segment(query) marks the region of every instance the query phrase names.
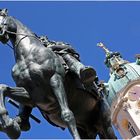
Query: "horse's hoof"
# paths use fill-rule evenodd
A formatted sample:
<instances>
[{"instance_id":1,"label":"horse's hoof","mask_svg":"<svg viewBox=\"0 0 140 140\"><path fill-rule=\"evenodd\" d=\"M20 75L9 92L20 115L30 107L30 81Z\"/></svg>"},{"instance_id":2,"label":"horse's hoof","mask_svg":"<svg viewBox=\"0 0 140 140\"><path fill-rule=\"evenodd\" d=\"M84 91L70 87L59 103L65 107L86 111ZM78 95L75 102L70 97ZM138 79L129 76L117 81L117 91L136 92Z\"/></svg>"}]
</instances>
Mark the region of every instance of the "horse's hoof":
<instances>
[{"instance_id":1,"label":"horse's hoof","mask_svg":"<svg viewBox=\"0 0 140 140\"><path fill-rule=\"evenodd\" d=\"M25 123L23 122L20 127L22 131L26 131L30 130L31 127L29 121Z\"/></svg>"},{"instance_id":2,"label":"horse's hoof","mask_svg":"<svg viewBox=\"0 0 140 140\"><path fill-rule=\"evenodd\" d=\"M3 131L7 134L9 138L14 139L20 138L19 137L21 133L21 132L20 128L17 122L11 119L10 118L8 125L6 125L3 129Z\"/></svg>"},{"instance_id":3,"label":"horse's hoof","mask_svg":"<svg viewBox=\"0 0 140 140\"><path fill-rule=\"evenodd\" d=\"M17 117L13 119L19 124L20 128L22 131L26 131L30 130L31 127L29 121L27 120L22 119L20 116L17 116Z\"/></svg>"}]
</instances>

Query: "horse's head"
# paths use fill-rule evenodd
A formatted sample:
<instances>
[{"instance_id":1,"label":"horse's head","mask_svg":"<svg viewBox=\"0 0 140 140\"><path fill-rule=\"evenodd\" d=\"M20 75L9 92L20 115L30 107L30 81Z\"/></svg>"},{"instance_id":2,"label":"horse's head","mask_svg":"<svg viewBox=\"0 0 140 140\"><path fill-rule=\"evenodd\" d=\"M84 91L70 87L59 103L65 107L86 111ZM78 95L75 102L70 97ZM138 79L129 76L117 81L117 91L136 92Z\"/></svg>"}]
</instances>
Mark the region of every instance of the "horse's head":
<instances>
[{"instance_id":1,"label":"horse's head","mask_svg":"<svg viewBox=\"0 0 140 140\"><path fill-rule=\"evenodd\" d=\"M0 41L5 44L6 43L9 41L9 37L6 31L7 31L7 28L6 19L8 15L8 10L6 9L0 9Z\"/></svg>"}]
</instances>

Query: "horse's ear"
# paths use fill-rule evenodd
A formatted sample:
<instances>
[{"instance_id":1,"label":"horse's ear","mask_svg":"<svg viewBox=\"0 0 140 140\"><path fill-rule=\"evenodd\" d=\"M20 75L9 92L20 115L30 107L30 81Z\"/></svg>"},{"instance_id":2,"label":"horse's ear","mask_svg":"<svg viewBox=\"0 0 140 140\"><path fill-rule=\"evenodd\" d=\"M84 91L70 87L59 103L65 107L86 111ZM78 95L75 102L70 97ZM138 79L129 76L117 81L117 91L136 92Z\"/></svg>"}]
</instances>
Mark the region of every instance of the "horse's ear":
<instances>
[{"instance_id":1,"label":"horse's ear","mask_svg":"<svg viewBox=\"0 0 140 140\"><path fill-rule=\"evenodd\" d=\"M8 14L8 9L4 8L6 9L0 9L0 15L7 16Z\"/></svg>"},{"instance_id":2,"label":"horse's ear","mask_svg":"<svg viewBox=\"0 0 140 140\"><path fill-rule=\"evenodd\" d=\"M8 9L4 8L6 9L3 9L3 12L6 14L4 15L8 15Z\"/></svg>"}]
</instances>

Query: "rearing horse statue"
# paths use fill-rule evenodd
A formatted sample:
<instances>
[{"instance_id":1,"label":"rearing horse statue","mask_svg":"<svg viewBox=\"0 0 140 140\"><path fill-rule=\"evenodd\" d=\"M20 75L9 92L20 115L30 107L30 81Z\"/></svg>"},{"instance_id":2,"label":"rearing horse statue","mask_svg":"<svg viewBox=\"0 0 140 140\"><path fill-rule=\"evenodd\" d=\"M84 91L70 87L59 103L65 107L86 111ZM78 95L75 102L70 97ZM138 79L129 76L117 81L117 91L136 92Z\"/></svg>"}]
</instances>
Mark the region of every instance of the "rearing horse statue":
<instances>
[{"instance_id":1,"label":"rearing horse statue","mask_svg":"<svg viewBox=\"0 0 140 140\"><path fill-rule=\"evenodd\" d=\"M25 109L37 107L41 112L46 119L50 122L60 127L64 128L68 127L69 130L74 139L86 138L87 139L95 138L98 133L101 138L116 138L113 130L111 124L109 107L104 98L100 99L93 95L97 94L97 90L92 90L93 94L91 94L83 88L80 79L72 73L65 75L65 71L63 66L59 58L53 51L48 48L45 48L34 33L31 31L19 21L12 17L8 16L6 8L0 11L0 41L5 44L10 40L13 46L16 63L12 70L12 75L14 80L16 84L16 87L10 87L6 85L0 84L0 130L6 133L11 138L19 138L21 130L19 123L15 120L10 118L4 104L5 98L6 96L16 101L25 106Z\"/></svg>"}]
</instances>

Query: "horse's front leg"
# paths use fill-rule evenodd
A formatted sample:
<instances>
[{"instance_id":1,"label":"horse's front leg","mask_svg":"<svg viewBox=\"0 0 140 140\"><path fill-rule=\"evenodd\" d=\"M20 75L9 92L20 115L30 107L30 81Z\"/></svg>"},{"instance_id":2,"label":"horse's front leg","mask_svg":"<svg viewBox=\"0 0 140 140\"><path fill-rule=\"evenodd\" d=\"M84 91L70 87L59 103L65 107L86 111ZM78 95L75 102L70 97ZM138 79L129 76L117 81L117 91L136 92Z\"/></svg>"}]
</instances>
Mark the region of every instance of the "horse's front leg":
<instances>
[{"instance_id":1,"label":"horse's front leg","mask_svg":"<svg viewBox=\"0 0 140 140\"><path fill-rule=\"evenodd\" d=\"M24 104L20 104L19 107L19 113L14 119L17 123L18 121L18 123L20 126L21 131L26 131L30 130L31 127L30 124L29 120L31 112L32 112L32 107L23 105Z\"/></svg>"},{"instance_id":2,"label":"horse's front leg","mask_svg":"<svg viewBox=\"0 0 140 140\"><path fill-rule=\"evenodd\" d=\"M1 125L0 123L1 127L0 125L1 131L2 131L6 133L7 133L7 134L10 138L15 139L19 137L20 135L20 128L17 122L12 120L13 119L9 118L8 113L5 107L5 93L7 92L8 86L4 85L0 85L0 119Z\"/></svg>"},{"instance_id":3,"label":"horse's front leg","mask_svg":"<svg viewBox=\"0 0 140 140\"><path fill-rule=\"evenodd\" d=\"M4 102L6 96L7 97L11 97L9 98L13 99L18 102L25 105L30 105L32 104L29 94L24 88L20 87L9 87L5 85L0 85L0 120L2 124L1 125L2 130L11 138L18 138L20 135L20 128L18 123L20 123L16 120L11 120L13 119L9 118L8 113L6 110ZM25 112L21 114L27 114L27 112L23 111ZM28 117L27 115L25 118ZM28 116L30 113L29 111L29 113Z\"/></svg>"},{"instance_id":4,"label":"horse's front leg","mask_svg":"<svg viewBox=\"0 0 140 140\"><path fill-rule=\"evenodd\" d=\"M62 80L63 81L62 77L58 74L57 73L55 74L51 77L50 83L56 97L60 106L61 112L61 117L63 121L67 124L68 128L72 135L74 139L80 139L80 137L77 130L76 126L76 122L74 116L72 112L69 108L68 106L66 94L64 88L63 84Z\"/></svg>"},{"instance_id":5,"label":"horse's front leg","mask_svg":"<svg viewBox=\"0 0 140 140\"><path fill-rule=\"evenodd\" d=\"M8 93L7 91L6 96L11 98L20 103L19 108L19 112L18 116L14 119L20 126L20 129L23 131L28 131L30 128L29 117L31 113L32 109L32 106L33 104L30 97L28 92L22 87L9 87L8 89Z\"/></svg>"}]
</instances>

